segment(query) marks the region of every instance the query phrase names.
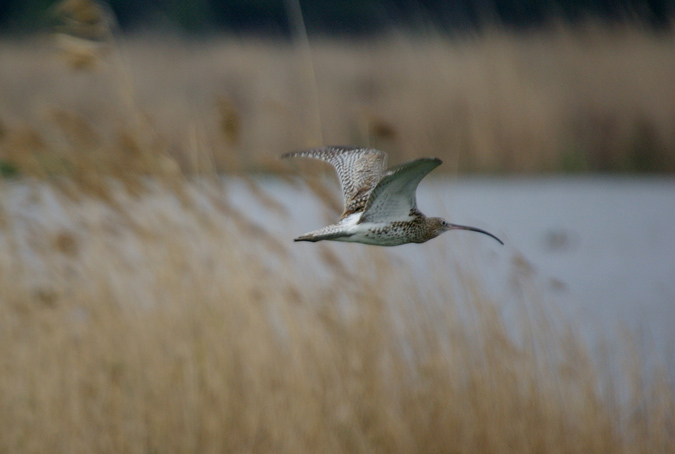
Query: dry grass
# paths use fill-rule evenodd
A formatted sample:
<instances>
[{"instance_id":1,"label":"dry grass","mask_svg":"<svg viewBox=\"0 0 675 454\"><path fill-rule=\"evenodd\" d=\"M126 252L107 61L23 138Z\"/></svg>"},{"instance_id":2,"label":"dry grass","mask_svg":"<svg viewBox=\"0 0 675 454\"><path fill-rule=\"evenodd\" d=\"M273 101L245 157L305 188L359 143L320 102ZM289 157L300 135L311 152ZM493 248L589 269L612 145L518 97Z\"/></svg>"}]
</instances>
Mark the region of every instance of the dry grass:
<instances>
[{"instance_id":1,"label":"dry grass","mask_svg":"<svg viewBox=\"0 0 675 454\"><path fill-rule=\"evenodd\" d=\"M603 27L591 24L573 30L565 27L524 35L495 31L463 39L388 37L366 42L338 42L326 40L311 42L311 61L304 50L288 43L259 40L213 39L206 41L184 41L169 37L140 37L121 41L121 45L59 38L70 66L44 41L0 43L0 90L4 95L0 116L4 140L39 139L43 152L62 156L73 126L63 125L63 113L99 145L102 153L117 152L124 163L131 148L119 135L128 130L137 138L151 131L152 148L171 158L186 171L264 169L282 152L325 143L356 143L388 149L395 161L421 155L445 157L452 172L482 171L493 172L617 171L673 172L675 165L675 46L672 33L654 34L634 26ZM2 161L14 161L4 150ZM96 154L88 145L86 155Z\"/></svg>"},{"instance_id":2,"label":"dry grass","mask_svg":"<svg viewBox=\"0 0 675 454\"><path fill-rule=\"evenodd\" d=\"M675 451L675 400L672 382L635 362L613 378L604 373L575 336L538 318L517 335L508 334L495 303L481 294L480 278L460 268L421 280L387 251L371 248L351 249L349 260L334 246L318 245L305 256L237 211L215 182L186 180L179 168L212 177L214 170L239 170L272 165L267 161L280 152L324 141L384 144L398 158L414 154L445 155L461 169L537 171L558 168L561 149L565 135L574 119L591 112L613 125L640 111L650 131L671 147L670 73L673 57L667 40L627 30L591 33L583 40L565 31L525 39L499 34L461 43L376 42L360 47L318 42L314 50L323 132L310 129L318 115L310 110L293 47L266 42L164 43L137 39L105 53L76 57L77 73L53 60L44 45L3 42L0 48L0 89L5 96L0 113L0 148L3 172L35 177L0 187L0 452L139 453L179 452L522 453L666 453ZM269 209L269 220L281 226L287 214L275 199L250 183L250 193ZM632 132L628 120L597 143L603 146ZM615 380L633 383L624 399L614 393ZM639 72L623 73L631 58L647 62ZM661 95L649 97L629 93L638 84ZM589 148L578 155L589 162L597 151L589 133ZM568 87L576 81L588 91L558 91L548 87ZM431 248L428 260L439 260L444 251ZM601 74L616 76L610 88ZM592 82L579 82L576 70Z\"/></svg>"},{"instance_id":3,"label":"dry grass","mask_svg":"<svg viewBox=\"0 0 675 454\"><path fill-rule=\"evenodd\" d=\"M2 209L5 215L0 254L0 371L0 452L148 452L413 452L484 453L672 452L675 403L672 384L653 371L645 371L637 362L613 378L597 366L576 337L539 319L515 339L508 334L495 303L480 294L480 279L465 272L421 279L383 250L375 248L354 249L347 263L333 246L318 245L305 257L261 229L235 217L222 196L203 184L186 186L183 203L159 186L139 197L111 190L111 203L85 197L75 200L47 185L5 186ZM631 398L623 399L612 393L613 381L632 379ZM39 206L51 207L36 219L24 215ZM432 247L429 261L444 253Z\"/></svg>"}]
</instances>

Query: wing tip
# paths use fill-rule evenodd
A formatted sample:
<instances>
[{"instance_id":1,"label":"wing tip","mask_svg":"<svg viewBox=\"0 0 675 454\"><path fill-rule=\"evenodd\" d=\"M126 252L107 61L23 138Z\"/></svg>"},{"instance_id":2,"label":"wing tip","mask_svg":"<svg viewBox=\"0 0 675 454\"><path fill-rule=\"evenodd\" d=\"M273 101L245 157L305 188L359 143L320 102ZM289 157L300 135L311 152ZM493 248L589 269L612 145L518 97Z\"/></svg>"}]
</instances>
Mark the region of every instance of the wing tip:
<instances>
[{"instance_id":1,"label":"wing tip","mask_svg":"<svg viewBox=\"0 0 675 454\"><path fill-rule=\"evenodd\" d=\"M423 161L428 163L433 164L433 165L429 171L430 171L436 168L442 164L443 162L440 158L434 157L430 157L432 158L423 158L419 159L419 161Z\"/></svg>"},{"instance_id":2,"label":"wing tip","mask_svg":"<svg viewBox=\"0 0 675 454\"><path fill-rule=\"evenodd\" d=\"M443 162L440 158L436 157L429 157L427 158L421 158L417 160L419 161L423 161L431 163L435 163L436 166L438 166L442 164Z\"/></svg>"},{"instance_id":3,"label":"wing tip","mask_svg":"<svg viewBox=\"0 0 675 454\"><path fill-rule=\"evenodd\" d=\"M286 152L288 153L284 153L279 156L279 159L286 159L290 158L297 157L298 154L302 152Z\"/></svg>"},{"instance_id":4,"label":"wing tip","mask_svg":"<svg viewBox=\"0 0 675 454\"><path fill-rule=\"evenodd\" d=\"M334 154L339 154L347 152L361 151L366 152L382 154L386 153L377 149L367 147L351 145L326 145L324 146L316 147L303 150L284 153L278 158L283 159L298 157L317 158L321 159L319 155L323 153Z\"/></svg>"}]
</instances>

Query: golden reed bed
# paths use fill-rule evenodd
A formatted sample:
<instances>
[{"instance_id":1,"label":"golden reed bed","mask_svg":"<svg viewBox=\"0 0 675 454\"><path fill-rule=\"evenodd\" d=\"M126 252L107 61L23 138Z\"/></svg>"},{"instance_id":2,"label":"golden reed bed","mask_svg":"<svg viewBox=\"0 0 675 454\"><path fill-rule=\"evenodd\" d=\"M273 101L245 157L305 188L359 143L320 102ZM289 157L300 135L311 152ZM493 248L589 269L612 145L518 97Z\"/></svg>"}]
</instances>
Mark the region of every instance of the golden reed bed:
<instances>
[{"instance_id":1,"label":"golden reed bed","mask_svg":"<svg viewBox=\"0 0 675 454\"><path fill-rule=\"evenodd\" d=\"M332 244L299 251L288 237L252 223L228 204L228 195L212 184L175 182L173 186L155 184L135 196L118 184L108 188L104 200L62 180L58 188L52 183L6 184L2 191L3 226L0 235L0 452L44 453L193 452L321 452L576 453L580 452L669 453L675 448L673 383L666 370L647 368L641 345L611 345L618 363L601 353L591 352L574 330L537 313L539 294L522 263L514 262L514 283L522 292L519 328L508 329L500 314L500 301L484 297L481 275L461 261L448 261L444 247L428 248L427 259L438 272L422 277L388 250L364 246L345 255ZM269 221L283 223L283 212L270 206Z\"/></svg>"},{"instance_id":2,"label":"golden reed bed","mask_svg":"<svg viewBox=\"0 0 675 454\"><path fill-rule=\"evenodd\" d=\"M309 52L299 44L267 40L224 38L201 41L162 36L135 37L92 43L60 35L60 53L51 39L0 40L1 90L5 99L0 106L0 158L4 163L18 161L21 148L36 152L36 160L53 172L56 160L76 161L83 155L98 161L122 160L125 164L140 149L168 156L186 171L277 170L275 157L284 152L325 144L369 145L388 151L394 163L422 156L440 156L449 172L534 173L601 171L671 173L675 168L675 40L671 32L658 34L632 26L605 27L591 24L573 29L563 27L523 35L497 31L461 38L390 36L364 41L310 41Z\"/></svg>"}]
</instances>

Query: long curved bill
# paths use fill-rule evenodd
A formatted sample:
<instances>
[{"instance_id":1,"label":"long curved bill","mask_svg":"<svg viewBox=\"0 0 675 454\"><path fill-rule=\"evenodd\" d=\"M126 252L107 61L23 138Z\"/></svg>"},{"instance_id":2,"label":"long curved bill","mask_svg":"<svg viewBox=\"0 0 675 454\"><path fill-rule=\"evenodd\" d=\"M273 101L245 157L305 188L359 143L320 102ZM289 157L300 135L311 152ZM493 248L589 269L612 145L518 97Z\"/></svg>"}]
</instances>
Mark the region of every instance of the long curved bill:
<instances>
[{"instance_id":1,"label":"long curved bill","mask_svg":"<svg viewBox=\"0 0 675 454\"><path fill-rule=\"evenodd\" d=\"M481 233L491 237L497 241L502 245L504 244L501 240L494 235L488 232L474 227L454 224L449 224L449 230L466 230Z\"/></svg>"}]
</instances>

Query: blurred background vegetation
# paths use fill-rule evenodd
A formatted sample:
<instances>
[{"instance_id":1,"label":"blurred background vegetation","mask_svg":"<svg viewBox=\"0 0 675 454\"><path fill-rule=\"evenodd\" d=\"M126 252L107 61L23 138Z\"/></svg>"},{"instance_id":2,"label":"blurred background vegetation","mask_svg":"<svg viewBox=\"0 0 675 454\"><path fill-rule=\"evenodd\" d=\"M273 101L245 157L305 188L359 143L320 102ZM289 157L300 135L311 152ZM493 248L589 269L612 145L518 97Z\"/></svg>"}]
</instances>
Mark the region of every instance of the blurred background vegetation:
<instances>
[{"instance_id":1,"label":"blurred background vegetation","mask_svg":"<svg viewBox=\"0 0 675 454\"><path fill-rule=\"evenodd\" d=\"M0 64L4 68L0 84L0 171L4 176L60 173L78 166L69 163L96 155L94 162L107 172L117 158L127 167L133 155L144 173L153 172L156 155L171 160L169 167L191 172L203 167L193 156L207 156L214 171L278 171L276 157L285 151L330 143L347 143L383 148L397 161L429 154L449 161L446 172L495 174L609 172L630 173L671 173L675 172L675 41L672 27L675 0L578 1L574 0L355 1L246 0L236 1L114 0L108 3L85 0L43 1L0 1ZM64 62L80 76L62 70ZM90 138L82 140L82 130L87 130Z\"/></svg>"},{"instance_id":2,"label":"blurred background vegetation","mask_svg":"<svg viewBox=\"0 0 675 454\"><path fill-rule=\"evenodd\" d=\"M123 168L129 166L133 155L144 174L158 168L147 155L162 156L168 167L191 172L206 165L193 156L208 156L209 167L217 172L276 171L276 157L285 151L330 143L348 143L382 148L391 154L393 162L420 156L437 156L453 164L444 167L452 173L549 173L612 172L673 173L675 166L675 43L672 27L675 0L572 1L347 1L343 2L282 0L248 1L110 1L67 0L59 1L0 1L1 48L0 169L3 175L49 175L78 167L70 163L102 153L92 160L107 170L117 155ZM79 76L64 70L64 60ZM64 133L71 143L59 139Z\"/></svg>"}]
</instances>

